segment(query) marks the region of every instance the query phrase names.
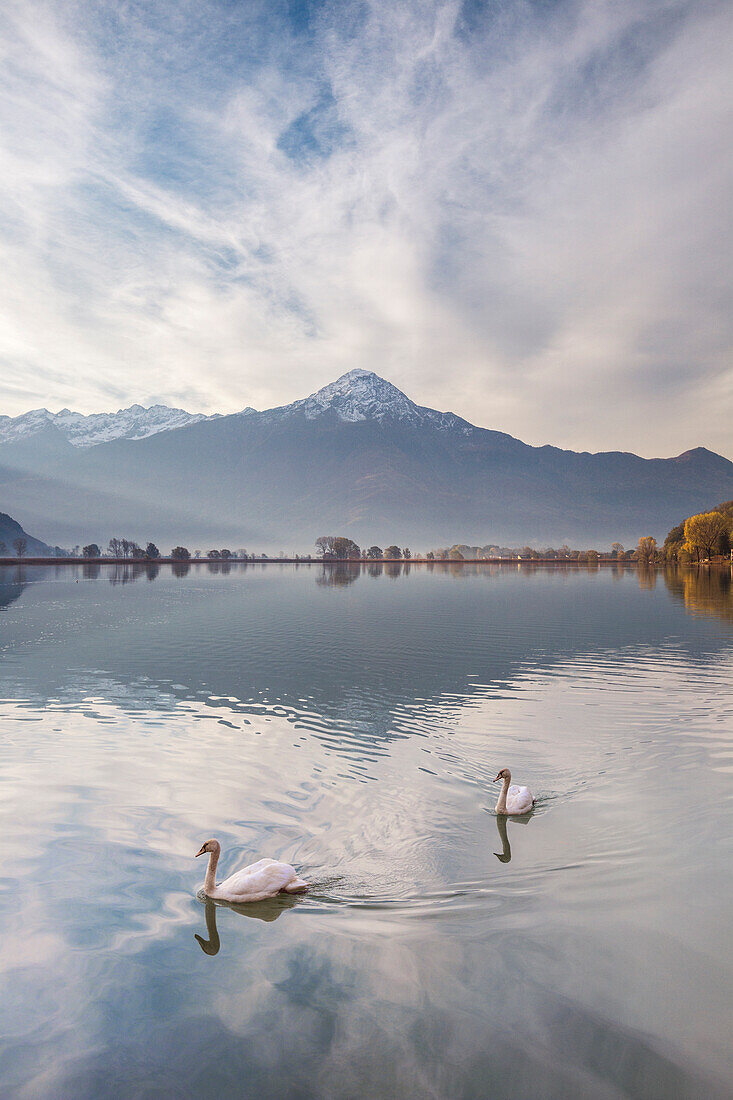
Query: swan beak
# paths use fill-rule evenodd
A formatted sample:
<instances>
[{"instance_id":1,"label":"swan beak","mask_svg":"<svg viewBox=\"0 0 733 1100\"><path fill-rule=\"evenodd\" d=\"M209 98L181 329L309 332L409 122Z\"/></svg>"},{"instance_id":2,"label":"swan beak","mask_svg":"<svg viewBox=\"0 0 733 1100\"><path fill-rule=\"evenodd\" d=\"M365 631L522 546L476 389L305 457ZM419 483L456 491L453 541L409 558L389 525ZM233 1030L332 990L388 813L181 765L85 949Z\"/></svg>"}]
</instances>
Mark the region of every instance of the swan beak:
<instances>
[{"instance_id":1,"label":"swan beak","mask_svg":"<svg viewBox=\"0 0 733 1100\"><path fill-rule=\"evenodd\" d=\"M197 852L195 858L205 853L205 845L202 845L201 849Z\"/></svg>"},{"instance_id":2,"label":"swan beak","mask_svg":"<svg viewBox=\"0 0 733 1100\"><path fill-rule=\"evenodd\" d=\"M498 781L502 778L500 774L496 774L498 775L494 778L493 782L497 782Z\"/></svg>"}]
</instances>

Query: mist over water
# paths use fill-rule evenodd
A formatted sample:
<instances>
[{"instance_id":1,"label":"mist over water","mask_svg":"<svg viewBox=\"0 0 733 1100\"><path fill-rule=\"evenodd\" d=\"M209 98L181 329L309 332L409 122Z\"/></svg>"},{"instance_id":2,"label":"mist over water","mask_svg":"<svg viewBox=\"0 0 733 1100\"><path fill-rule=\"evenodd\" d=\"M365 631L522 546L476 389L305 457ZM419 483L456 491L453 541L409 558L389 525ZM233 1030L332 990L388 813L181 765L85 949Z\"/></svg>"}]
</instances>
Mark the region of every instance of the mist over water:
<instances>
[{"instance_id":1,"label":"mist over water","mask_svg":"<svg viewBox=\"0 0 733 1100\"><path fill-rule=\"evenodd\" d=\"M729 569L663 571L522 566L514 566L10 567L0 569L0 1015L0 1094L32 1098L192 1097L548 1097L724 1097L730 1092L729 1014L733 727L733 591ZM209 835L222 841L221 877L265 854L293 862L314 885L309 894L233 909L198 897L205 869L192 856ZM504 765L538 797L532 816L508 821L495 817L495 774Z\"/></svg>"}]
</instances>

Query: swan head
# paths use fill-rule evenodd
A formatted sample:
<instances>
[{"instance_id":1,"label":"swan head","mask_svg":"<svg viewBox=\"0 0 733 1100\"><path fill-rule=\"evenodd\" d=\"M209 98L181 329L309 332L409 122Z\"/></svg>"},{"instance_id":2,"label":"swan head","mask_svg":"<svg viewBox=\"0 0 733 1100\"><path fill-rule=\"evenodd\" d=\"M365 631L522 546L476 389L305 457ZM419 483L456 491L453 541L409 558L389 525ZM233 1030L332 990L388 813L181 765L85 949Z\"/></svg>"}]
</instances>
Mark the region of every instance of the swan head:
<instances>
[{"instance_id":1,"label":"swan head","mask_svg":"<svg viewBox=\"0 0 733 1100\"><path fill-rule=\"evenodd\" d=\"M217 856L220 852L220 845L218 840L212 838L203 843L201 848L196 854L196 858L206 853L215 853Z\"/></svg>"},{"instance_id":2,"label":"swan head","mask_svg":"<svg viewBox=\"0 0 733 1100\"><path fill-rule=\"evenodd\" d=\"M511 773L508 768L502 768L498 773L493 782L496 782L506 780L511 781Z\"/></svg>"}]
</instances>

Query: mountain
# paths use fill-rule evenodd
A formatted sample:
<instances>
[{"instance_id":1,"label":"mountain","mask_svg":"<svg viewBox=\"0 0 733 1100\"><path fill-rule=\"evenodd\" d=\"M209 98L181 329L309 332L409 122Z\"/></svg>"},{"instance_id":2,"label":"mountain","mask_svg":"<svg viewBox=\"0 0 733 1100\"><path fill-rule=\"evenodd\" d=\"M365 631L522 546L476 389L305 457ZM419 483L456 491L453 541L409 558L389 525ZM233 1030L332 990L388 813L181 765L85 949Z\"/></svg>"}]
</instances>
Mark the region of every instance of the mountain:
<instances>
[{"instance_id":1,"label":"mountain","mask_svg":"<svg viewBox=\"0 0 733 1100\"><path fill-rule=\"evenodd\" d=\"M35 436L50 428L56 428L73 446L81 448L93 446L119 438L138 439L207 419L203 414L191 414L183 410L160 405L146 407L136 404L115 413L104 413L85 415L65 409L55 414L44 408L34 410L16 417L0 416L0 442L15 442Z\"/></svg>"},{"instance_id":2,"label":"mountain","mask_svg":"<svg viewBox=\"0 0 733 1100\"><path fill-rule=\"evenodd\" d=\"M139 438L118 438L82 447L74 445L58 422L49 422L33 434L0 443L0 502L57 543L106 542L111 535L155 541L165 549L180 541L192 548L227 545L257 551L307 551L320 533L344 533L363 545L396 543L422 549L461 542L481 544L606 546L617 540L633 546L642 533L661 537L683 517L733 495L733 463L701 447L669 459L645 459L621 451L593 454L527 445L509 435L475 426L457 416L418 406L396 387L371 372L355 370L301 401L262 412L249 408L232 415L201 419Z\"/></svg>"},{"instance_id":3,"label":"mountain","mask_svg":"<svg viewBox=\"0 0 733 1100\"><path fill-rule=\"evenodd\" d=\"M0 557L16 557L16 550L13 544L16 539L21 538L26 539L27 546L25 551L27 555L36 556L47 556L52 553L51 548L39 540L27 534L18 522L5 513L0 513Z\"/></svg>"}]
</instances>

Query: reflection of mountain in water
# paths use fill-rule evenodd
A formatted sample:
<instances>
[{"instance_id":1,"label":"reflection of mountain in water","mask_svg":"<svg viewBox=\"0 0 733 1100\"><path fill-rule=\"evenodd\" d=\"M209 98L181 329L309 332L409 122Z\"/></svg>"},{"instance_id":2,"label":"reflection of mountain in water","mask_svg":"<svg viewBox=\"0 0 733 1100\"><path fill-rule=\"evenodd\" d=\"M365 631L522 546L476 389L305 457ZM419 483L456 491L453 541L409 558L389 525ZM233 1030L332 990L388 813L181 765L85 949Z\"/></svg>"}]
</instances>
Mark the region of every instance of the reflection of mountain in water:
<instances>
[{"instance_id":1,"label":"reflection of mountain in water","mask_svg":"<svg viewBox=\"0 0 733 1100\"><path fill-rule=\"evenodd\" d=\"M668 590L678 599L682 600L687 611L694 614L712 616L725 620L733 620L733 567L721 566L700 567L690 566L674 570L670 569L665 571L664 578Z\"/></svg>"},{"instance_id":2,"label":"reflection of mountain in water","mask_svg":"<svg viewBox=\"0 0 733 1100\"><path fill-rule=\"evenodd\" d=\"M28 583L25 568L21 566L0 566L0 610L7 608L21 596Z\"/></svg>"},{"instance_id":3,"label":"reflection of mountain in water","mask_svg":"<svg viewBox=\"0 0 733 1100\"><path fill-rule=\"evenodd\" d=\"M727 647L729 638L713 629L709 619L685 615L676 597L695 586L719 585L706 599L712 614L730 598L730 579L712 571L665 575L666 586L639 594L643 576L627 571L464 566L408 569L400 565L377 567L344 565L303 569L293 566L235 567L226 575L194 566L181 577L168 567L102 567L97 580L69 566L54 573L53 590L39 586L21 621L6 624L5 652L24 641L23 688L43 699L72 691L69 669L74 669L74 692L93 677L123 685L125 698L150 706L150 691L162 689L161 707L169 707L171 699L195 699L231 710L236 722L274 712L330 742L338 734L338 752L368 754L383 743L451 718L470 699L503 694L519 681L578 659L590 660L623 651L652 652L681 637L691 662ZM24 587L16 581L3 586L6 601L17 600ZM156 582L142 585L124 583L145 576ZM39 579L35 566L24 571Z\"/></svg>"}]
</instances>

